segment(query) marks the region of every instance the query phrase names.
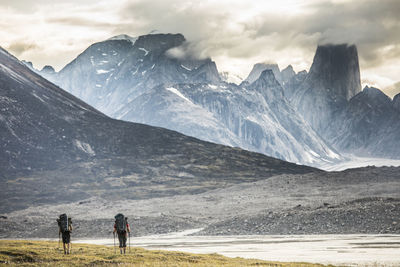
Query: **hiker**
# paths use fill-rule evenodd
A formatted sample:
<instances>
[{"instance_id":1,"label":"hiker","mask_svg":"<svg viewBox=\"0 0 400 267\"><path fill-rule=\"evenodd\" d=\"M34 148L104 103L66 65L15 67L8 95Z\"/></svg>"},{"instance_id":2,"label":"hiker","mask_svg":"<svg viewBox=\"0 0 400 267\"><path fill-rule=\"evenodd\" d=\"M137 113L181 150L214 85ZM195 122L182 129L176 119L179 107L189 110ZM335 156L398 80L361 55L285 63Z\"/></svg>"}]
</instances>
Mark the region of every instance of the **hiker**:
<instances>
[{"instance_id":1,"label":"hiker","mask_svg":"<svg viewBox=\"0 0 400 267\"><path fill-rule=\"evenodd\" d=\"M130 227L127 221L128 218L123 215L123 214L120 213L115 216L115 221L113 233L115 238L115 235L116 231L118 235L120 252L121 254L125 254L126 252L126 244L128 233L130 233Z\"/></svg>"},{"instance_id":2,"label":"hiker","mask_svg":"<svg viewBox=\"0 0 400 267\"><path fill-rule=\"evenodd\" d=\"M65 214L61 214L57 220L59 228L59 236L62 235L62 239L63 243L64 254L70 254L71 250L70 239L70 235L72 231L72 220Z\"/></svg>"}]
</instances>

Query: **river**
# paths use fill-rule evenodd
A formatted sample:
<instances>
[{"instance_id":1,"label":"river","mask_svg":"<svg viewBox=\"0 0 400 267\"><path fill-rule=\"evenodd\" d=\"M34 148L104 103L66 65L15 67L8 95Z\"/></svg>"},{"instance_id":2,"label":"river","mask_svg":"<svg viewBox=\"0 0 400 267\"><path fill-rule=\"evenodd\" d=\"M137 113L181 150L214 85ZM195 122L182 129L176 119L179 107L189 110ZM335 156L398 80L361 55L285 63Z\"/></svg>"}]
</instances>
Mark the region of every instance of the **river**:
<instances>
[{"instance_id":1,"label":"river","mask_svg":"<svg viewBox=\"0 0 400 267\"><path fill-rule=\"evenodd\" d=\"M278 235L256 236L189 236L200 229L194 229L188 231L177 233L139 237L131 237L130 245L153 250L166 250L196 253L216 253L230 257L235 257L252 258L272 261L295 262L306 262L353 266L400 266L400 235ZM77 240L76 243L84 243L108 245L113 246L113 239L88 239L86 240Z\"/></svg>"}]
</instances>

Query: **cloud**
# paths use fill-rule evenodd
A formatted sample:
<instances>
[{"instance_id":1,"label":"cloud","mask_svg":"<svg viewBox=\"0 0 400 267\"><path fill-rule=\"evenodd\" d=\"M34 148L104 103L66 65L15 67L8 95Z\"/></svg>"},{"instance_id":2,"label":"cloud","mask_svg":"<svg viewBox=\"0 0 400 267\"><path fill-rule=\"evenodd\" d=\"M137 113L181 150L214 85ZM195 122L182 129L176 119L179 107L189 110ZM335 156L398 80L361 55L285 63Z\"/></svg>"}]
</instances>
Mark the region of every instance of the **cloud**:
<instances>
[{"instance_id":1,"label":"cloud","mask_svg":"<svg viewBox=\"0 0 400 267\"><path fill-rule=\"evenodd\" d=\"M188 40L197 43L195 52L217 59L252 59L262 61L278 61L282 64L290 64L289 58L284 55L289 54L297 59L301 53L309 58L303 60L302 66L310 63L317 44L336 43L347 43L356 44L359 50L361 66L365 68L374 67L385 63L386 59L393 56L400 57L400 22L398 18L400 11L400 1L395 0L377 1L309 1L305 4L301 1L261 1L183 1L173 0L168 2L160 0L152 1L138 0L127 2L121 10L121 17L131 23L116 29L122 32L132 30L129 25L135 25L136 32L148 32L155 28L165 32L182 32Z\"/></svg>"},{"instance_id":2,"label":"cloud","mask_svg":"<svg viewBox=\"0 0 400 267\"><path fill-rule=\"evenodd\" d=\"M383 89L383 92L389 96L389 97L393 98L398 94L400 94L400 82L397 82L397 83Z\"/></svg>"},{"instance_id":3,"label":"cloud","mask_svg":"<svg viewBox=\"0 0 400 267\"><path fill-rule=\"evenodd\" d=\"M22 54L31 50L34 50L38 48L38 46L34 43L27 42L23 41L17 41L19 42L15 42L8 46L7 49L12 51L17 55L15 56L19 56Z\"/></svg>"},{"instance_id":4,"label":"cloud","mask_svg":"<svg viewBox=\"0 0 400 267\"><path fill-rule=\"evenodd\" d=\"M117 26L118 24L107 22L100 21L93 19L89 19L84 17L74 16L57 17L59 16L55 17L51 17L46 19L47 23L64 25L71 26L90 28L113 28Z\"/></svg>"},{"instance_id":5,"label":"cloud","mask_svg":"<svg viewBox=\"0 0 400 267\"><path fill-rule=\"evenodd\" d=\"M400 21L397 16L400 12L400 0L361 0L357 1L335 0L273 0L265 1L219 0L198 1L190 0L126 0L113 2L102 0L78 0L64 1L38 0L34 2L26 0L15 1L1 0L4 5L0 6L0 24L3 30L0 34L1 45L31 60L35 59L39 65L51 64L60 67L66 64L92 43L123 33L135 36L146 34L155 29L165 33L182 33L188 41L181 47L167 52L172 56L210 57L216 61L219 69L231 71L245 77L254 63L267 61L278 63L282 68L291 63L297 71L309 68L317 45L327 43L354 43L358 48L361 68L366 80L374 77L381 81L398 81L397 67L386 67L389 64L400 66ZM43 54L37 56L32 51Z\"/></svg>"},{"instance_id":6,"label":"cloud","mask_svg":"<svg viewBox=\"0 0 400 267\"><path fill-rule=\"evenodd\" d=\"M181 59L204 59L208 58L208 55L204 53L204 51L200 45L199 47L199 43L185 41L183 44L178 47L175 47L170 49L166 52L167 56L174 58Z\"/></svg>"}]
</instances>

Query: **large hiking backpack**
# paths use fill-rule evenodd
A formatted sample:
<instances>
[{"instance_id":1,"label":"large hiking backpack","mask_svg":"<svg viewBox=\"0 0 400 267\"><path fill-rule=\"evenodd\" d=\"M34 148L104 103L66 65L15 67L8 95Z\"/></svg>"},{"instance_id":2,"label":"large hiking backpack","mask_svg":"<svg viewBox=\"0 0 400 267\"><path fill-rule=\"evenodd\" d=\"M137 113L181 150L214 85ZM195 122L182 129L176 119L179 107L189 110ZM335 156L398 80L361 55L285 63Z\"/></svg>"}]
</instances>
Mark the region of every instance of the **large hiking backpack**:
<instances>
[{"instance_id":1,"label":"large hiking backpack","mask_svg":"<svg viewBox=\"0 0 400 267\"><path fill-rule=\"evenodd\" d=\"M122 214L120 213L116 215L115 218L116 229L118 233L125 233L127 227L126 222L127 224L125 216Z\"/></svg>"},{"instance_id":2,"label":"large hiking backpack","mask_svg":"<svg viewBox=\"0 0 400 267\"><path fill-rule=\"evenodd\" d=\"M67 215L65 214L61 214L59 217L58 221L57 219L61 232L63 233L69 231L69 223L70 221Z\"/></svg>"}]
</instances>

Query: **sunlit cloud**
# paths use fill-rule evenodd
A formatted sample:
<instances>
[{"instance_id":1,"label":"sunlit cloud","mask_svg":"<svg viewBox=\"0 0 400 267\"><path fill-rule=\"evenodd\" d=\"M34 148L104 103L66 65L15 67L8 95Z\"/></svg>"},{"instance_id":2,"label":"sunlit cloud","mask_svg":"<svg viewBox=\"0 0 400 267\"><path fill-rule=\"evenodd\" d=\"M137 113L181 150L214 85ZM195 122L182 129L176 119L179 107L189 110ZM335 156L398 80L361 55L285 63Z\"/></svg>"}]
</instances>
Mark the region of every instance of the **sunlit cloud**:
<instances>
[{"instance_id":1,"label":"sunlit cloud","mask_svg":"<svg viewBox=\"0 0 400 267\"><path fill-rule=\"evenodd\" d=\"M112 36L124 33L134 36L146 34L154 30L167 33L182 33L189 42L184 46L169 53L192 53L196 57L212 57L220 71L230 71L246 78L254 63L261 62L277 62L282 69L290 64L298 71L309 68L317 45L325 43L354 43L358 46L362 78L366 82L382 88L399 80L397 67L400 62L400 22L398 18L400 11L400 1L394 0L377 1L313 0L306 1L294 0L251 1L235 0L211 0L205 1L161 0L103 1L87 0L55 1L46 0L28 1L0 0L0 27L0 45L9 50L21 59L31 60L38 69L47 64L51 64L58 70L68 63L92 43L104 40Z\"/></svg>"}]
</instances>

